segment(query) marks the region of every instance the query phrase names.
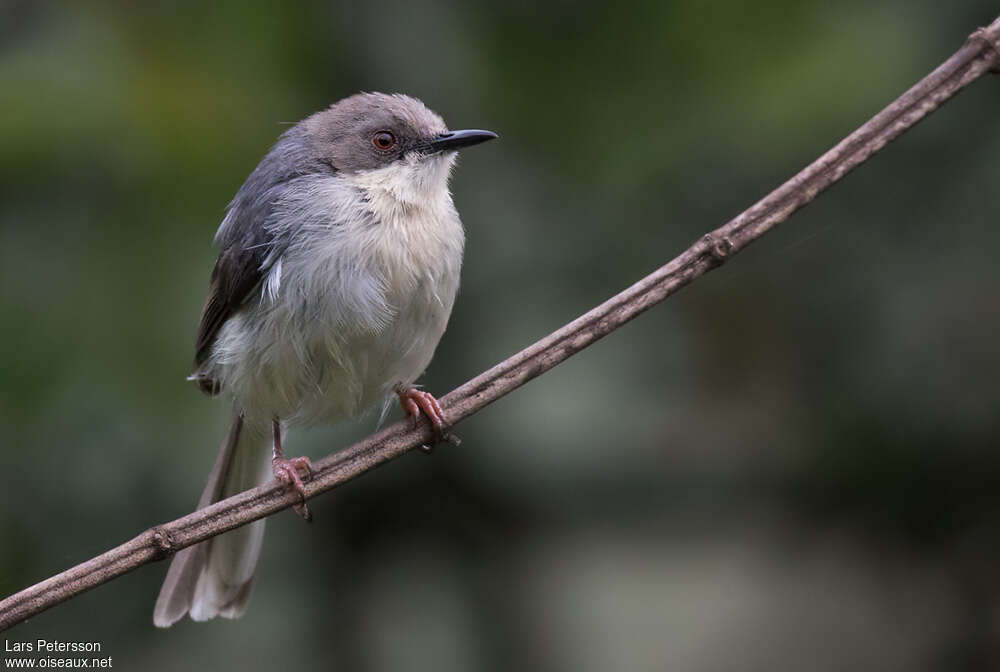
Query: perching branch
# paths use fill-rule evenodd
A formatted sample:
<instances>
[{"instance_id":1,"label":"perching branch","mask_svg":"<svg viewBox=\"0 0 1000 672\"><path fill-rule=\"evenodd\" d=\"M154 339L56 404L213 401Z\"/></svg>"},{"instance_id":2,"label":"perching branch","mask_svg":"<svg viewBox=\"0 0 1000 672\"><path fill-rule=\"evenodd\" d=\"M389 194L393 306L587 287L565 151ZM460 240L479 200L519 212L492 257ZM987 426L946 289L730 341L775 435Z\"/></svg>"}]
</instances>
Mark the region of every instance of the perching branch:
<instances>
[{"instance_id":1,"label":"perching branch","mask_svg":"<svg viewBox=\"0 0 1000 672\"><path fill-rule=\"evenodd\" d=\"M447 419L454 424L540 375L622 325L722 263L779 224L827 188L987 71L1000 72L1000 17L989 26L976 31L954 55L856 131L758 203L723 226L707 234L672 261L584 315L441 398ZM151 528L124 544L0 601L0 630L4 630L51 607L147 563L167 557L181 549L294 505L299 497L273 482L224 500L176 520ZM348 448L332 454L315 464L316 474L305 486L309 498L323 493L432 439L426 425L414 428L407 422L399 422Z\"/></svg>"}]
</instances>

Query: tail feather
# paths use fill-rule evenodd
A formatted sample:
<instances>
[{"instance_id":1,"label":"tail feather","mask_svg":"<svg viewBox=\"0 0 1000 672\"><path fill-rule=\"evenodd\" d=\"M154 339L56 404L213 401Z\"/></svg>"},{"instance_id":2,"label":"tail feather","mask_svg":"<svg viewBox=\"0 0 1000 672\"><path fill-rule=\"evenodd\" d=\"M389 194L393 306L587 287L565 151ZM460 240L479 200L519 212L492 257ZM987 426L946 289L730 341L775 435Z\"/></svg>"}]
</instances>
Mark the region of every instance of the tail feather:
<instances>
[{"instance_id":1,"label":"tail feather","mask_svg":"<svg viewBox=\"0 0 1000 672\"><path fill-rule=\"evenodd\" d=\"M252 588L254 572L261 549L264 530L264 519L250 524L182 550L172 560L154 609L154 624L159 627L169 627L188 612L195 621L208 620L217 616L236 618L244 614ZM236 412L198 505L203 508L223 498L255 486L267 479L267 454L265 438L245 424L241 415Z\"/></svg>"}]
</instances>

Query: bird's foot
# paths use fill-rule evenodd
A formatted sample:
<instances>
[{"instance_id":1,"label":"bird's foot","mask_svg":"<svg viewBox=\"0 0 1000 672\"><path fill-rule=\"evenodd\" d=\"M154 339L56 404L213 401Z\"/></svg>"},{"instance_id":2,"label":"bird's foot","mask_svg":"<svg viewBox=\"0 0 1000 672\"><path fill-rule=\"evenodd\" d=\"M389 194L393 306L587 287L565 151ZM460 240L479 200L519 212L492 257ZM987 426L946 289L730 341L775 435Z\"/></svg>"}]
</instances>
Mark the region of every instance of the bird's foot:
<instances>
[{"instance_id":1,"label":"bird's foot","mask_svg":"<svg viewBox=\"0 0 1000 672\"><path fill-rule=\"evenodd\" d=\"M314 473L310 458L303 456L293 458L276 457L272 458L272 470L276 479L290 489L298 493L301 498L301 503L294 505L293 508L298 515L308 522L313 518L306 504L305 488L300 472L308 478Z\"/></svg>"},{"instance_id":2,"label":"bird's foot","mask_svg":"<svg viewBox=\"0 0 1000 672\"><path fill-rule=\"evenodd\" d=\"M435 397L430 393L411 386L407 387L400 386L395 390L404 412L411 420L415 428L421 416L426 417L433 431L435 445L444 439L456 445L460 442L458 437L448 432L449 424L445 419L443 410ZM426 445L421 448L426 454L432 451L434 445Z\"/></svg>"}]
</instances>

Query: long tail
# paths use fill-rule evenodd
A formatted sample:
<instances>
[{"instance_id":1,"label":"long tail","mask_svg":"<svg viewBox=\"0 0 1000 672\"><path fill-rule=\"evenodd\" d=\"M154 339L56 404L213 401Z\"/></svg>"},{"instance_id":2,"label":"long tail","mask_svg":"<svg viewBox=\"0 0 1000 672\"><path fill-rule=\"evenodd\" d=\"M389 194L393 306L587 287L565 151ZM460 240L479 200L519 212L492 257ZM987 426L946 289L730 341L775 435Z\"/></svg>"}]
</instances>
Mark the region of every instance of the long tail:
<instances>
[{"instance_id":1,"label":"long tail","mask_svg":"<svg viewBox=\"0 0 1000 672\"><path fill-rule=\"evenodd\" d=\"M157 627L169 627L188 613L194 621L205 621L215 617L238 618L246 611L253 582L254 572L260 553L264 530L264 520L260 520L182 550L172 560L155 606L153 620ZM239 412L235 412L230 427L198 505L199 510L224 498L260 484L269 477L266 436L252 431Z\"/></svg>"}]
</instances>

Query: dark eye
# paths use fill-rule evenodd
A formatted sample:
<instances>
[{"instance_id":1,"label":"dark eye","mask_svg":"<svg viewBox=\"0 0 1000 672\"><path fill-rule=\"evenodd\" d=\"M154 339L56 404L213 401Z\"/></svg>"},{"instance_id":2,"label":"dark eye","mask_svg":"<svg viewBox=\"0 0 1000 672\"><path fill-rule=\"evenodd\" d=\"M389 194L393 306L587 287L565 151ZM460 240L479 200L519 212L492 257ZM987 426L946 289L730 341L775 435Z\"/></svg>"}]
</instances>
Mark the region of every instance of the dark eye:
<instances>
[{"instance_id":1,"label":"dark eye","mask_svg":"<svg viewBox=\"0 0 1000 672\"><path fill-rule=\"evenodd\" d=\"M396 144L396 138L390 131L378 131L372 138L373 145L378 149L382 151L386 151L392 149Z\"/></svg>"}]
</instances>

